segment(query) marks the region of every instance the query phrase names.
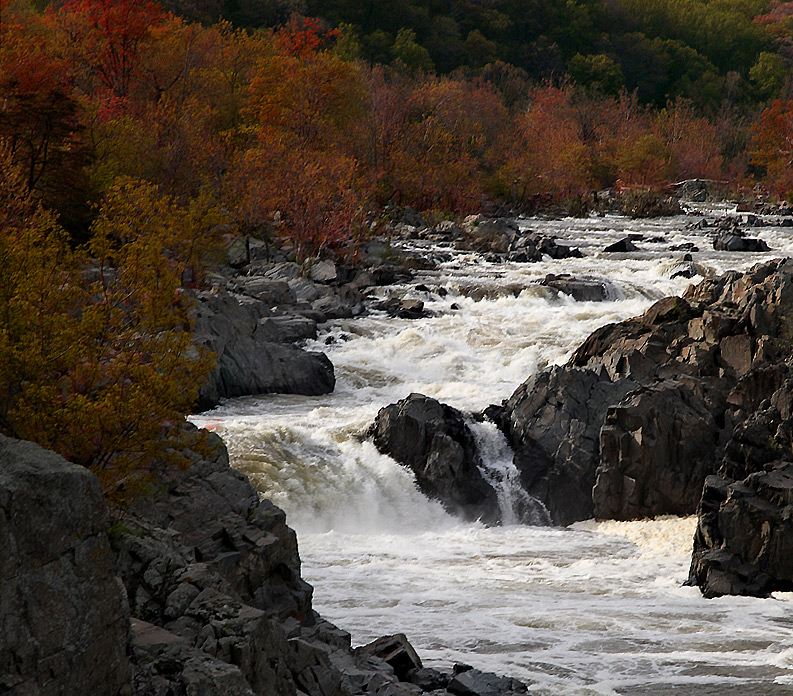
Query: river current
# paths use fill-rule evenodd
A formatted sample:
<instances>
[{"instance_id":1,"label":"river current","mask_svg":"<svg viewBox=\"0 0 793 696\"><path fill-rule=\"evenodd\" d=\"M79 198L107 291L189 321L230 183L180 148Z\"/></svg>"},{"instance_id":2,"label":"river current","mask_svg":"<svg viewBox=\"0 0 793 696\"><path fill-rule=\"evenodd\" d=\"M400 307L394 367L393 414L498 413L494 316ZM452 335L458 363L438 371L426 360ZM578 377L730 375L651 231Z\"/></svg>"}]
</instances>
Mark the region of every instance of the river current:
<instances>
[{"instance_id":1,"label":"river current","mask_svg":"<svg viewBox=\"0 0 793 696\"><path fill-rule=\"evenodd\" d=\"M769 599L739 598L702 599L698 589L681 585L687 577L695 518L668 518L624 523L587 521L566 528L508 525L492 528L459 521L417 491L411 473L377 451L363 436L379 409L417 391L473 413L502 400L535 371L564 362L594 328L641 313L656 300L702 279L671 278L684 252L669 248L688 242L700 247L692 256L702 274L714 274L793 254L793 229L769 226L746 231L767 241L772 252L750 254L715 252L705 231L686 229L692 215L641 222L611 216L551 221L527 218L519 224L580 248L585 258L529 263L492 263L475 254L428 247L423 251L440 259L438 270L422 272L406 286L383 288L378 292L422 299L433 316L417 320L392 319L380 314L332 322L308 348L325 351L336 366L336 392L322 397L270 396L232 400L193 421L215 429L228 444L234 466L248 475L261 493L286 510L288 523L297 530L304 578L315 587L314 607L351 634L356 645L386 634L404 631L427 665L447 670L457 661L525 680L532 694L611 695L624 694L770 695L793 693L793 595L780 593ZM475 429L490 475L502 483L503 506L514 505L509 451L497 430L486 423ZM606 302L578 302L537 285L547 273L566 273L609 281L611 294ZM628 234L641 235L636 253L608 254L601 249ZM729 208L702 209L711 219Z\"/></svg>"}]
</instances>

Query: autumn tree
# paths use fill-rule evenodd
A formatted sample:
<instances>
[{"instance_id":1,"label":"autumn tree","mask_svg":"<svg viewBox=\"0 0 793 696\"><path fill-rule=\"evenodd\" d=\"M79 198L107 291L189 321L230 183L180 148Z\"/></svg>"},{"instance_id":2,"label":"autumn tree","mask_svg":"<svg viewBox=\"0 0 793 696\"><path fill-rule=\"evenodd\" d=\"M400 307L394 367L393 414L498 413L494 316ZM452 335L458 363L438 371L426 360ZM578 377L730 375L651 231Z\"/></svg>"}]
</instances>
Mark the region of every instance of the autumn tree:
<instances>
[{"instance_id":1,"label":"autumn tree","mask_svg":"<svg viewBox=\"0 0 793 696\"><path fill-rule=\"evenodd\" d=\"M6 17L0 33L0 136L4 141L7 154L23 173L26 190L51 208L65 215L67 223L80 217L79 208L85 197L82 168L89 160L89 150L83 138L83 125L79 105L71 93L72 80L68 65L50 53L39 18L32 16L17 22L5 7Z\"/></svg>"},{"instance_id":2,"label":"autumn tree","mask_svg":"<svg viewBox=\"0 0 793 696\"><path fill-rule=\"evenodd\" d=\"M144 45L152 39L152 32L166 20L166 14L160 6L151 0L68 0L59 10L51 12L50 18L58 27L64 55L79 73L80 87L89 94L102 89L117 97L124 98L130 95L134 81L140 78L146 68L142 61Z\"/></svg>"},{"instance_id":3,"label":"autumn tree","mask_svg":"<svg viewBox=\"0 0 793 696\"><path fill-rule=\"evenodd\" d=\"M501 173L502 178L509 184L512 197L518 202L527 202L537 197L563 198L581 194L588 189L587 162L587 148L583 138L580 124L572 107L573 92L571 88L546 85L533 90L528 111L518 119L516 137Z\"/></svg>"},{"instance_id":4,"label":"autumn tree","mask_svg":"<svg viewBox=\"0 0 793 696\"><path fill-rule=\"evenodd\" d=\"M35 441L95 471L111 499L121 504L148 482L157 468L176 462L163 436L166 428L180 424L211 364L207 355L194 348L190 336L189 301L179 289L181 271L186 261L183 245L185 216L150 186L127 181L113 189L101 209L88 250L75 252L53 217L32 201L25 192L19 171L10 162L6 152L0 152L0 201L6 203L0 247L0 394L0 428L5 434Z\"/></svg>"},{"instance_id":5,"label":"autumn tree","mask_svg":"<svg viewBox=\"0 0 793 696\"><path fill-rule=\"evenodd\" d=\"M764 110L752 128L751 153L753 164L764 169L766 181L771 189L780 195L789 196L793 190L793 101L775 100L770 107Z\"/></svg>"}]
</instances>

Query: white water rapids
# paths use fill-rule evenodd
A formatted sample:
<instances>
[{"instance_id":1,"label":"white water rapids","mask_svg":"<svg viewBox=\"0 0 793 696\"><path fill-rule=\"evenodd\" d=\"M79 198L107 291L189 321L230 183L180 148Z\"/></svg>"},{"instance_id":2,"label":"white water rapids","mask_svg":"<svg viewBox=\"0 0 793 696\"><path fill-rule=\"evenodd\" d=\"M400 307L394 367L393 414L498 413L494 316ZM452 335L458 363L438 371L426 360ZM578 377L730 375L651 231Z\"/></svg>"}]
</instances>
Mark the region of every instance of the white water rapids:
<instances>
[{"instance_id":1,"label":"white water rapids","mask_svg":"<svg viewBox=\"0 0 793 696\"><path fill-rule=\"evenodd\" d=\"M611 216L578 220L524 220L521 224L582 248L585 258L526 264L488 263L476 255L449 251L437 271L423 272L409 285L379 291L422 299L435 316L418 320L391 319L381 315L335 322L309 347L326 352L336 367L336 393L324 397L270 396L234 400L193 420L216 429L229 445L233 465L250 476L260 493L284 508L298 534L304 577L315 587L314 606L324 616L351 632L356 645L386 634L404 631L427 665L448 670L455 661L525 680L532 694L697 694L764 695L793 693L793 595L780 594L770 599L737 598L703 599L696 588L685 587L695 518L630 522L584 522L567 529L509 525L493 528L459 522L416 491L411 474L362 438L379 408L418 391L464 410L478 411L507 397L525 378L549 365L563 363L590 332L601 325L641 313L657 298L682 292L692 280L669 278L682 254L668 247L690 241L702 250L692 255L705 274L747 268L760 261L793 254L793 230L773 226L747 231L766 240L773 252L760 254L714 252L706 233L684 229L693 217L638 222ZM577 302L536 285L549 272L608 279L614 286L612 302ZM484 424L475 431L487 454L490 475L505 483L502 505L522 504L509 498L509 457L497 431ZM605 254L602 247L631 233L644 235L637 253ZM414 289L422 282L431 292Z\"/></svg>"}]
</instances>

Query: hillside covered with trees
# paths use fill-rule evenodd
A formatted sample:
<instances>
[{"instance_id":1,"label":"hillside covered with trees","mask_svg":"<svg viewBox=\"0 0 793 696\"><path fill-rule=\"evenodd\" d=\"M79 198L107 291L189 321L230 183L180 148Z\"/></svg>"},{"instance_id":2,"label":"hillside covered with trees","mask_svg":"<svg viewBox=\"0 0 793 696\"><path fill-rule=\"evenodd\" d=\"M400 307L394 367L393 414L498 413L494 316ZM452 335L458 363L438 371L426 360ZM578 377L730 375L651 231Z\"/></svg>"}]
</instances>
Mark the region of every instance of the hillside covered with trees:
<instances>
[{"instance_id":1,"label":"hillside covered with trees","mask_svg":"<svg viewBox=\"0 0 793 696\"><path fill-rule=\"evenodd\" d=\"M0 289L1 432L54 446L67 457L102 471L122 451L135 452L123 466L148 460L162 424L189 409L209 359L190 347L187 288L201 286L204 269L234 235L250 235L282 244L299 263L316 255L353 259L383 211L397 205L457 216L483 210L533 211L552 203L584 211L600 189L653 190L682 179L700 177L718 180L733 192L760 184L782 198L793 192L790 162L793 136L793 3L758 0L473 1L231 0L224 1L72 0L56 3L0 0L0 258L4 267Z\"/></svg>"}]
</instances>

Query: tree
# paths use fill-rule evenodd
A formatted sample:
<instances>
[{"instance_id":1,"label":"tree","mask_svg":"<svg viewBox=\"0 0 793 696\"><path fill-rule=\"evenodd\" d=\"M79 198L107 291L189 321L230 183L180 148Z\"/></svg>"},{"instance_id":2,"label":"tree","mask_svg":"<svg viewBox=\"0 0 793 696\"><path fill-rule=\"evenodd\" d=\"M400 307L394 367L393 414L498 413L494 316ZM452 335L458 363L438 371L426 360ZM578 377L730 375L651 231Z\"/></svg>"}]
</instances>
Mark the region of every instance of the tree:
<instances>
[{"instance_id":1,"label":"tree","mask_svg":"<svg viewBox=\"0 0 793 696\"><path fill-rule=\"evenodd\" d=\"M122 182L106 198L93 229L95 235L86 251L74 251L56 221L24 192L19 173L4 150L0 155L0 201L14 203L5 207L0 253L0 428L5 434L35 441L95 471L112 501L122 504L148 483L158 467L178 462L179 457L162 436L166 427L180 424L196 398L197 388L212 366L209 357L191 344L188 300L179 290L179 271L185 262L183 245L184 217L150 185Z\"/></svg>"},{"instance_id":2,"label":"tree","mask_svg":"<svg viewBox=\"0 0 793 696\"><path fill-rule=\"evenodd\" d=\"M63 34L64 50L69 61L80 71L84 89L89 93L95 92L94 79L104 89L121 98L129 96L134 79L139 77L142 68L141 59L143 46L151 37L152 30L164 22L167 16L160 6L151 0L68 0L53 17Z\"/></svg>"},{"instance_id":3,"label":"tree","mask_svg":"<svg viewBox=\"0 0 793 696\"><path fill-rule=\"evenodd\" d=\"M25 188L49 207L61 213L69 212L84 199L82 166L88 162L89 152L83 139L83 126L79 105L71 93L72 78L66 62L53 56L41 34L42 28L11 23L2 27L0 39L0 136L5 142L6 154L24 173Z\"/></svg>"},{"instance_id":4,"label":"tree","mask_svg":"<svg viewBox=\"0 0 793 696\"><path fill-rule=\"evenodd\" d=\"M780 195L790 196L793 191L793 100L784 101L777 99L761 113L759 121L754 123L751 130L751 161L755 165L763 168L769 187Z\"/></svg>"}]
</instances>

